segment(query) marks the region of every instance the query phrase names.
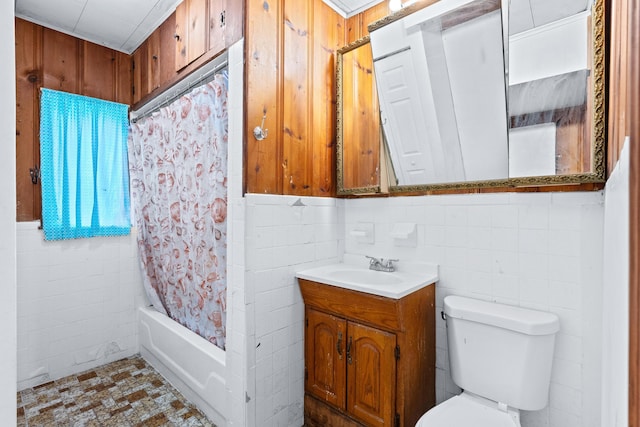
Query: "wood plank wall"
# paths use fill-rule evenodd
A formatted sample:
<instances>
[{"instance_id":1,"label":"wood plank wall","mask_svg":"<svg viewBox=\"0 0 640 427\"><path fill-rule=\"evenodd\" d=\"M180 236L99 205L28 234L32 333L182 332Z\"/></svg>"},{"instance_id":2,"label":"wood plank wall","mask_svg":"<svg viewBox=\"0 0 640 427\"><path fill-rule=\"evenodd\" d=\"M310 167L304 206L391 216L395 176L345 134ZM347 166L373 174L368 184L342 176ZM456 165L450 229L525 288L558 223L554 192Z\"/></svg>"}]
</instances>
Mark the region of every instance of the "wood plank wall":
<instances>
[{"instance_id":1,"label":"wood plank wall","mask_svg":"<svg viewBox=\"0 0 640 427\"><path fill-rule=\"evenodd\" d=\"M16 17L16 95L17 99L16 122L16 143L17 221L39 220L41 213L40 184L34 185L31 180L29 169L40 163L39 142L39 94L41 87L53 89L129 104L131 103L131 60L129 55L58 32L21 19Z\"/></svg>"},{"instance_id":2,"label":"wood plank wall","mask_svg":"<svg viewBox=\"0 0 640 427\"><path fill-rule=\"evenodd\" d=\"M613 0L613 4L607 10L611 12L609 22L609 58L610 64L609 68L608 119L608 139L607 176L609 176L618 161L620 153L627 131L627 111L628 79L627 61L628 53L628 36L629 30L626 11L629 0Z\"/></svg>"},{"instance_id":3,"label":"wood plank wall","mask_svg":"<svg viewBox=\"0 0 640 427\"><path fill-rule=\"evenodd\" d=\"M386 2L347 20L320 0L301 2L297 0L247 0L246 51L246 135L245 184L247 192L258 193L323 196L335 196L335 66L336 50L367 33L366 28L368 24L388 14ZM265 115L264 128L268 130L267 138L258 142L253 136L253 129L260 124Z\"/></svg>"},{"instance_id":4,"label":"wood plank wall","mask_svg":"<svg viewBox=\"0 0 640 427\"><path fill-rule=\"evenodd\" d=\"M629 427L640 427L640 259L640 148L638 144L640 140L640 40L640 3L636 0L630 0L622 3L626 8L621 8L621 15L626 12L627 46L626 56L628 63L626 68L628 87L626 103L628 134L632 143L630 147L630 303L629 310L630 316L629 335Z\"/></svg>"}]
</instances>

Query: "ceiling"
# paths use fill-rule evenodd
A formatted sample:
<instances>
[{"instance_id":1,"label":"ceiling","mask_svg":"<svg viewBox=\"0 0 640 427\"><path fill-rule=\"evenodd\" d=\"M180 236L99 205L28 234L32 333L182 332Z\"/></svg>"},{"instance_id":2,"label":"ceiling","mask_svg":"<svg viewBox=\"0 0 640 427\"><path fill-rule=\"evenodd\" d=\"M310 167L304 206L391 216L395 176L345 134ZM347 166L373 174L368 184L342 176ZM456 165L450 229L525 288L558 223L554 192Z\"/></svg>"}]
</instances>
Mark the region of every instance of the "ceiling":
<instances>
[{"instance_id":1,"label":"ceiling","mask_svg":"<svg viewBox=\"0 0 640 427\"><path fill-rule=\"evenodd\" d=\"M591 4L593 0L510 0L509 13L509 33L514 34L564 18L586 10Z\"/></svg>"},{"instance_id":2,"label":"ceiling","mask_svg":"<svg viewBox=\"0 0 640 427\"><path fill-rule=\"evenodd\" d=\"M171 14L182 0L15 0L16 16L71 35L130 54ZM510 0L510 33L512 34L585 10L592 0ZM352 16L385 0L322 0L344 17Z\"/></svg>"},{"instance_id":3,"label":"ceiling","mask_svg":"<svg viewBox=\"0 0 640 427\"><path fill-rule=\"evenodd\" d=\"M182 0L15 0L15 12L16 16L65 33L120 51L130 54L171 14Z\"/></svg>"},{"instance_id":4,"label":"ceiling","mask_svg":"<svg viewBox=\"0 0 640 427\"><path fill-rule=\"evenodd\" d=\"M365 10L385 0L323 0L326 4L333 8L338 13L345 17L349 17Z\"/></svg>"}]
</instances>

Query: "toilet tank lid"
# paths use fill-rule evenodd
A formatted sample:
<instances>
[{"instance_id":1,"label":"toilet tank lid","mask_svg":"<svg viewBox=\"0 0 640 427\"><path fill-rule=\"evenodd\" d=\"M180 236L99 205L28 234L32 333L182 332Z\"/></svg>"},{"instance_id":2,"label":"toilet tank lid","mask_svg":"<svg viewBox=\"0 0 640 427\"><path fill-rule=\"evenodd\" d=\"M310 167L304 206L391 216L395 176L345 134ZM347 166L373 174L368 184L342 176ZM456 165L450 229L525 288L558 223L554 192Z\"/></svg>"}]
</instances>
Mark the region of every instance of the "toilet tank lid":
<instances>
[{"instance_id":1,"label":"toilet tank lid","mask_svg":"<svg viewBox=\"0 0 640 427\"><path fill-rule=\"evenodd\" d=\"M559 318L556 314L503 304L450 295L444 298L444 310L447 317L457 318L499 327L529 335L550 335L559 331Z\"/></svg>"}]
</instances>

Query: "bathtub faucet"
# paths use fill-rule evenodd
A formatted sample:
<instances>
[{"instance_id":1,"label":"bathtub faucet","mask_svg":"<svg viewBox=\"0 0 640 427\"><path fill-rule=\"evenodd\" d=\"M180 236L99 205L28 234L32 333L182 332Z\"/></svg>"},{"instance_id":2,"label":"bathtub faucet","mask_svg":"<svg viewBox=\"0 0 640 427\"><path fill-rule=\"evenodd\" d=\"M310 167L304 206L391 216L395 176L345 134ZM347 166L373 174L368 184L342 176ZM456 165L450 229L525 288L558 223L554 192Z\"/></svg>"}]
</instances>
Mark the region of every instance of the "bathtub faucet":
<instances>
[{"instance_id":1,"label":"bathtub faucet","mask_svg":"<svg viewBox=\"0 0 640 427\"><path fill-rule=\"evenodd\" d=\"M370 256L366 256L369 260L369 269L371 270L387 272L391 272L395 271L395 267L392 262L400 261L397 259L390 259L384 260L384 258L378 258Z\"/></svg>"}]
</instances>

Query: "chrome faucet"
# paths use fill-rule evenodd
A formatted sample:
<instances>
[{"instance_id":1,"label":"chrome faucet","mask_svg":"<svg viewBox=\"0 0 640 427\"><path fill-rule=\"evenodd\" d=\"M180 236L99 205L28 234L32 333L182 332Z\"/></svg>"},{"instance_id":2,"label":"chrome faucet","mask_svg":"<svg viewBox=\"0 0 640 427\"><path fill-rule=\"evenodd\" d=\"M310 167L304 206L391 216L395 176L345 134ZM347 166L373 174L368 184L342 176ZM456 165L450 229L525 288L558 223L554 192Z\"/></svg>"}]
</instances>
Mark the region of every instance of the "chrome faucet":
<instances>
[{"instance_id":1,"label":"chrome faucet","mask_svg":"<svg viewBox=\"0 0 640 427\"><path fill-rule=\"evenodd\" d=\"M369 260L369 269L371 270L387 272L391 272L395 271L395 267L392 262L400 261L397 259L389 259L385 260L382 258L377 258L370 256L366 256Z\"/></svg>"}]
</instances>

